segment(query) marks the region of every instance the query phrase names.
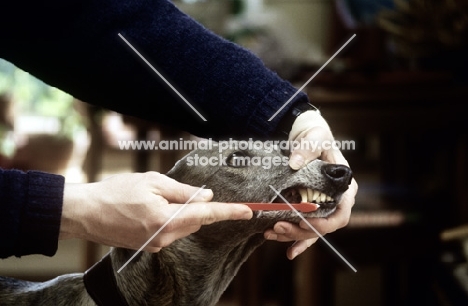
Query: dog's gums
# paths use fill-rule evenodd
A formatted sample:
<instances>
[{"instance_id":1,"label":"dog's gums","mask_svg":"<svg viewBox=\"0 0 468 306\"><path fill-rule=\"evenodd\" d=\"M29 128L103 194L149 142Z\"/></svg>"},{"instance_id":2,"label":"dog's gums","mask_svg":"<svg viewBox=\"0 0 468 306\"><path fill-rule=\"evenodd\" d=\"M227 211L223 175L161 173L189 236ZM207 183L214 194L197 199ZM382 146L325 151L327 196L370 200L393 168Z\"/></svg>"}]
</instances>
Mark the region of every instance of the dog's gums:
<instances>
[{"instance_id":1,"label":"dog's gums","mask_svg":"<svg viewBox=\"0 0 468 306\"><path fill-rule=\"evenodd\" d=\"M280 220L298 223L301 219L294 210L261 210L255 211L253 219L224 221L202 226L200 230L184 238L177 240L157 253L140 252L120 273L115 272L132 257L135 251L119 248L113 249L109 255L114 273L109 282L114 281L120 292L129 305L154 305L171 306L175 305L206 306L216 305L219 299L234 277L241 266L253 251L265 241L264 232ZM261 166L249 165L240 167L238 162L232 160L245 156L256 157L260 160L282 160L284 156L279 150L268 152L260 150L228 151L223 152L222 157L230 160L226 164L214 166L189 166L186 159L196 155L207 159L221 154L217 150L196 150L191 152L174 166L166 175L180 182L195 186L204 186L214 192L213 201L231 203L282 203L287 206L282 197L289 203L315 203L320 205L319 209L313 204L305 204L315 208L310 211L301 213L303 217L327 217L335 211L342 195L347 189L352 177L352 172L347 166L330 164L317 159L298 170L293 170L286 164L280 163L268 169ZM0 305L5 306L21 305L66 306L72 305L86 306L95 304L83 285L83 273L62 275L45 283L36 283L0 277ZM280 191L281 197L277 195L276 190Z\"/></svg>"}]
</instances>

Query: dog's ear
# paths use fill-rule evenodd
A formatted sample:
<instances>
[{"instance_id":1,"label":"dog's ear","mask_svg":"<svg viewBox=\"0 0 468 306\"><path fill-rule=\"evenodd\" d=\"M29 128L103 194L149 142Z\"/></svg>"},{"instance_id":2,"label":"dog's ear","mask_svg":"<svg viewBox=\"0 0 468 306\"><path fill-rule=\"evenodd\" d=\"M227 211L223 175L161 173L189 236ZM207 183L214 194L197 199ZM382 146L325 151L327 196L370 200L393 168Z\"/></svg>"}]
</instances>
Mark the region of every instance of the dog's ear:
<instances>
[{"instance_id":1,"label":"dog's ear","mask_svg":"<svg viewBox=\"0 0 468 306\"><path fill-rule=\"evenodd\" d=\"M173 167L174 168L179 167L177 166L181 163L181 159L177 160Z\"/></svg>"},{"instance_id":2,"label":"dog's ear","mask_svg":"<svg viewBox=\"0 0 468 306\"><path fill-rule=\"evenodd\" d=\"M193 151L177 161L173 168L168 171L166 175L182 183L189 184L195 186L199 186L203 185L207 177L210 177L208 172L210 167L202 166L198 165L191 160L190 159L194 151Z\"/></svg>"},{"instance_id":3,"label":"dog's ear","mask_svg":"<svg viewBox=\"0 0 468 306\"><path fill-rule=\"evenodd\" d=\"M183 168L185 166L185 162L184 161L185 157L181 158L183 159L178 160L175 164L166 174L167 176L172 178L178 181L180 181L180 177L183 173L184 171L180 169Z\"/></svg>"}]
</instances>

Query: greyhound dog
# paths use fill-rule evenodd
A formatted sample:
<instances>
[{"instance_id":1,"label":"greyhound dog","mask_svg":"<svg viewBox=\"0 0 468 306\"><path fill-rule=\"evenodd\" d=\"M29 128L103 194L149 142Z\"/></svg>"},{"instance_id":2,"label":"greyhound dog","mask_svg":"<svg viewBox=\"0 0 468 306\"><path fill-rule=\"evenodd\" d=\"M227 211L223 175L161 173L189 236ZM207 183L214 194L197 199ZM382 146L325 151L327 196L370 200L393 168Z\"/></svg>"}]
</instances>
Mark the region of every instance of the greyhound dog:
<instances>
[{"instance_id":1,"label":"greyhound dog","mask_svg":"<svg viewBox=\"0 0 468 306\"><path fill-rule=\"evenodd\" d=\"M298 223L301 219L295 211L288 210L254 211L254 217L249 220L224 221L204 226L198 231L184 238L177 240L157 253L142 252L135 256L120 273L116 271L131 258L136 251L114 247L108 255L108 275L86 286L86 274L80 273L64 275L42 283L32 282L0 277L0 305L6 306L31 305L55 306L84 305L119 305L113 302L100 302L98 297L93 299L90 290L95 292L106 291L107 284L114 283L116 289L113 295L120 295L121 305L215 305L242 265L253 251L265 241L263 234L265 230L272 227L277 221L282 220ZM207 150L198 149L191 152L179 161L166 175L179 181L195 186L205 185L214 191L214 201L247 203L254 202L268 203L273 202L282 202L287 205L270 186L274 187L289 203L314 202L321 206L313 212L301 213L304 217L326 217L334 212L342 194L347 190L352 178L352 172L347 166L331 164L315 159L297 172L289 167L281 150L277 149L271 150L250 149L244 150L224 150L221 154L217 149ZM248 162L248 161L276 161L275 165L267 168L264 164L255 164ZM198 164L194 161L209 161L222 160L219 165Z\"/></svg>"}]
</instances>

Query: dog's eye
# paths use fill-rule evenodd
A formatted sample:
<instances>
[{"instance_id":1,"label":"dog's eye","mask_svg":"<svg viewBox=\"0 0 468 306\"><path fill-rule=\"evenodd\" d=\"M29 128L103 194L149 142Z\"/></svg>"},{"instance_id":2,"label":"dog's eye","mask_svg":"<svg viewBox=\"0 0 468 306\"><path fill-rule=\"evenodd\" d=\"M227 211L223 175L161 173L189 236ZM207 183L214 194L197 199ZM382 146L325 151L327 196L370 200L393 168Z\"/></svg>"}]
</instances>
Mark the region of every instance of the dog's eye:
<instances>
[{"instance_id":1,"label":"dog's eye","mask_svg":"<svg viewBox=\"0 0 468 306\"><path fill-rule=\"evenodd\" d=\"M246 167L250 165L250 159L245 153L240 151L236 151L236 152L231 153L226 160L226 164L231 167Z\"/></svg>"}]
</instances>

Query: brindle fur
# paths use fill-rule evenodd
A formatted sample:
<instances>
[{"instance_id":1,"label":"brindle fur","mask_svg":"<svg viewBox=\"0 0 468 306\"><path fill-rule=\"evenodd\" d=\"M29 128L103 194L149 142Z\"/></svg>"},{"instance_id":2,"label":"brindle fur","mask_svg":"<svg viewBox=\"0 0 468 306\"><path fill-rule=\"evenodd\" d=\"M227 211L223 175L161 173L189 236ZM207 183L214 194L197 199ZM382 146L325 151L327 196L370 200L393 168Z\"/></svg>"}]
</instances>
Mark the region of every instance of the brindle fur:
<instances>
[{"instance_id":1,"label":"brindle fur","mask_svg":"<svg viewBox=\"0 0 468 306\"><path fill-rule=\"evenodd\" d=\"M224 221L202 227L198 232L174 242L157 253L142 252L119 273L115 272L118 287L130 305L197 305L202 306L215 305L243 263L256 248L264 242L263 232L280 220L286 220L297 223L301 220L293 211L258 211L250 221ZM300 170L294 171L286 164L265 169L261 166L233 167L229 165L215 166L189 166L189 162L195 155L220 158L219 152L215 150L194 150L176 164L166 175L181 182L196 186L204 185L214 191L214 201L231 202L272 202L276 196L270 185L281 191L291 187L306 187L323 192L332 196L337 204L342 194L348 187L351 177L351 171L345 166L330 165L320 160L313 161ZM0 304L6 306L31 305L54 306L85 305L95 305L85 290L81 273L60 276L47 282L39 283L0 277ZM116 272L135 252L115 247L111 252L112 264ZM245 150L240 153L250 157L283 158L281 151L275 150L271 153L264 150ZM303 214L307 217L326 217L335 211L335 205L324 206L315 212ZM235 150L222 151L222 156L228 158Z\"/></svg>"}]
</instances>

